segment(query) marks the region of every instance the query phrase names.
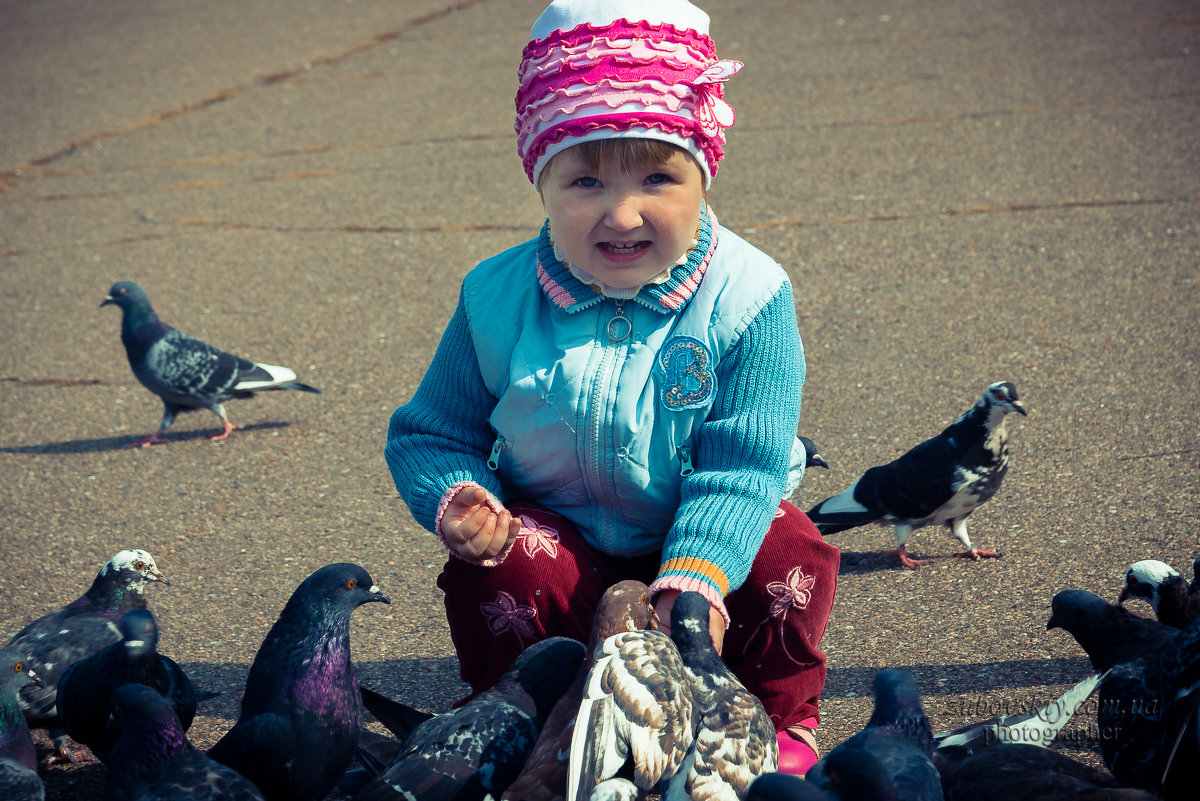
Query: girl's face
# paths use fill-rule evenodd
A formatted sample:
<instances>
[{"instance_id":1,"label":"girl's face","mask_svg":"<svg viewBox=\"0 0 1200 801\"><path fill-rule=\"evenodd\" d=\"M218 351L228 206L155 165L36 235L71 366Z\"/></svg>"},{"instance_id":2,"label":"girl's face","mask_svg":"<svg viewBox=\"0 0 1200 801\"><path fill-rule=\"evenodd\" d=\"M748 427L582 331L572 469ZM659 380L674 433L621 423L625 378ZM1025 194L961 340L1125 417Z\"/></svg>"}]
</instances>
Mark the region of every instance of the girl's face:
<instances>
[{"instance_id":1,"label":"girl's face","mask_svg":"<svg viewBox=\"0 0 1200 801\"><path fill-rule=\"evenodd\" d=\"M639 286L671 266L692 246L704 193L702 172L693 159L680 149L665 161L651 167L633 167L629 173L616 166L605 166L598 170L587 167L578 155L578 145L558 153L547 166L541 182L542 199L549 217L552 237L567 261L614 288L631 288Z\"/></svg>"}]
</instances>

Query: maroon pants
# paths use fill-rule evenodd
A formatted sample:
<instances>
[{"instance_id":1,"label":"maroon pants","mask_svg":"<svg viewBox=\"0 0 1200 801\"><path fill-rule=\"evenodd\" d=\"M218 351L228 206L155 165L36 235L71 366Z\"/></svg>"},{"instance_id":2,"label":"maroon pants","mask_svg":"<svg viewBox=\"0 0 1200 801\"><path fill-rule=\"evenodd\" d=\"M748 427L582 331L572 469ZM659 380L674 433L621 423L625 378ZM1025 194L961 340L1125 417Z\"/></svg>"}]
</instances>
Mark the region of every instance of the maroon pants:
<instances>
[{"instance_id":1,"label":"maroon pants","mask_svg":"<svg viewBox=\"0 0 1200 801\"><path fill-rule=\"evenodd\" d=\"M515 503L507 506L525 527L507 558L497 567L482 567L450 556L437 581L444 594L450 632L459 660L461 677L470 685L473 695L491 687L526 647L549 636L567 636L587 643L596 606L607 587L626 578L652 582L660 564L659 554L636 558L611 557L592 550L568 520L540 507ZM825 656L818 648L833 605L840 557L837 549L826 543L804 513L786 501L782 503L743 585L725 598L731 622L724 639L723 657L733 672L762 701L778 730L800 723L813 727L819 722L818 703L826 678Z\"/></svg>"}]
</instances>

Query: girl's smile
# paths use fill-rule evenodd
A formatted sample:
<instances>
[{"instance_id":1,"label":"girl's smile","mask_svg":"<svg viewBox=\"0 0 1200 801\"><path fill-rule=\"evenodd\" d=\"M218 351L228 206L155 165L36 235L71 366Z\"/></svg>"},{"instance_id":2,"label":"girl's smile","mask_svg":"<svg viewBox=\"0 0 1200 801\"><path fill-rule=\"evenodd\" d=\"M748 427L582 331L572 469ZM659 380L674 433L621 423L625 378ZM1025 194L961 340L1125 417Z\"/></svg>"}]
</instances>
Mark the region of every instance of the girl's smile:
<instances>
[{"instance_id":1,"label":"girl's smile","mask_svg":"<svg viewBox=\"0 0 1200 801\"><path fill-rule=\"evenodd\" d=\"M664 162L650 166L633 166L627 171L612 163L593 170L580 157L576 146L555 155L542 176L542 194L555 244L567 262L614 289L635 289L674 265L692 246L704 195L701 169L687 152L678 149Z\"/></svg>"}]
</instances>

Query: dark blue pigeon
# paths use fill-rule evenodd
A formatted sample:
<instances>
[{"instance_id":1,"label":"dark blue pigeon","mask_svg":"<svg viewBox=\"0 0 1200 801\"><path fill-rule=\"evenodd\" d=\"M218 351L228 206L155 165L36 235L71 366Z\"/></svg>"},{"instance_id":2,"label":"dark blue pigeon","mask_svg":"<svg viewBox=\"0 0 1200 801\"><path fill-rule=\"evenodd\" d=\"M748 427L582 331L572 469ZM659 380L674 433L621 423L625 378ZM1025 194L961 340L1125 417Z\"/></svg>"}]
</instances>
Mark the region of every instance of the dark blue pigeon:
<instances>
[{"instance_id":1,"label":"dark blue pigeon","mask_svg":"<svg viewBox=\"0 0 1200 801\"><path fill-rule=\"evenodd\" d=\"M743 801L828 801L829 797L812 783L800 776L784 773L765 773L753 781Z\"/></svg>"},{"instance_id":2,"label":"dark blue pigeon","mask_svg":"<svg viewBox=\"0 0 1200 801\"><path fill-rule=\"evenodd\" d=\"M263 801L263 796L255 785L233 769L213 760L191 744L170 702L152 688L140 684L133 683L120 686L111 694L111 713L109 724L118 735L108 759L108 784L112 801Z\"/></svg>"},{"instance_id":3,"label":"dark blue pigeon","mask_svg":"<svg viewBox=\"0 0 1200 801\"><path fill-rule=\"evenodd\" d=\"M258 786L268 801L316 801L325 797L344 773L353 758L363 720L363 705L350 651L349 624L353 610L368 602L391 602L362 567L348 563L336 563L318 569L297 587L260 647L250 668L237 723L209 750L209 756L241 772Z\"/></svg>"},{"instance_id":4,"label":"dark blue pigeon","mask_svg":"<svg viewBox=\"0 0 1200 801\"><path fill-rule=\"evenodd\" d=\"M552 707L568 688L584 658L585 645L566 637L553 637L529 646L492 688L477 695L461 707L423 722L414 729L390 765L355 794L355 801L451 801L482 801L488 794L497 799L520 772Z\"/></svg>"},{"instance_id":5,"label":"dark blue pigeon","mask_svg":"<svg viewBox=\"0 0 1200 801\"><path fill-rule=\"evenodd\" d=\"M839 744L809 770L805 777L832 797L846 801L868 801L893 798L897 801L940 801L943 797L939 774L932 760L932 731L913 677L906 670L886 669L878 672L874 680L874 711L865 728Z\"/></svg>"},{"instance_id":6,"label":"dark blue pigeon","mask_svg":"<svg viewBox=\"0 0 1200 801\"><path fill-rule=\"evenodd\" d=\"M230 423L222 404L226 401L251 397L258 391L289 389L318 393L317 389L297 381L296 373L287 367L255 363L215 348L160 321L150 304L147 294L138 284L130 281L119 281L113 285L101 306L116 304L122 311L121 339L136 379L163 401L164 413L158 431L126 447L142 447L166 442L165 433L179 413L206 408L221 419L224 429L210 437L214 440L224 440L233 430L242 428Z\"/></svg>"},{"instance_id":7,"label":"dark blue pigeon","mask_svg":"<svg viewBox=\"0 0 1200 801\"><path fill-rule=\"evenodd\" d=\"M41 801L44 797L44 786L38 774L35 746L18 697L20 690L27 686L39 686L40 680L29 666L26 656L15 648L7 647L0 651L0 797L8 801Z\"/></svg>"},{"instance_id":8,"label":"dark blue pigeon","mask_svg":"<svg viewBox=\"0 0 1200 801\"><path fill-rule=\"evenodd\" d=\"M942 770L942 783L945 801L1101 801L1156 801L1157 795L1151 791L1126 787L1109 773L1080 762L1056 751L1024 743L998 743Z\"/></svg>"},{"instance_id":9,"label":"dark blue pigeon","mask_svg":"<svg viewBox=\"0 0 1200 801\"><path fill-rule=\"evenodd\" d=\"M1176 570L1160 560L1142 560L1129 566L1125 573L1125 582L1116 602L1121 605L1130 598L1139 598L1150 604L1158 621L1175 628L1184 628L1200 616L1200 583L1194 578L1190 587Z\"/></svg>"},{"instance_id":10,"label":"dark blue pigeon","mask_svg":"<svg viewBox=\"0 0 1200 801\"><path fill-rule=\"evenodd\" d=\"M778 761L778 743L775 728L760 700L746 689L725 664L714 645L709 628L711 604L702 594L686 591L678 595L671 609L670 635L691 678L698 726L687 762L670 782L664 800L695 799L743 799L752 782L762 774L775 771Z\"/></svg>"},{"instance_id":11,"label":"dark blue pigeon","mask_svg":"<svg viewBox=\"0 0 1200 801\"><path fill-rule=\"evenodd\" d=\"M1116 665L1141 658L1157 651L1177 634L1178 630L1152 619L1140 616L1118 605L1110 603L1099 596L1086 590L1070 589L1057 593L1052 600L1051 613L1046 625L1047 630L1061 628L1070 634L1082 648L1097 671L1106 671Z\"/></svg>"},{"instance_id":12,"label":"dark blue pigeon","mask_svg":"<svg viewBox=\"0 0 1200 801\"><path fill-rule=\"evenodd\" d=\"M175 661L157 652L158 630L153 614L147 609L136 609L124 614L119 625L123 639L72 665L59 681L58 709L67 733L72 739L89 747L97 758L106 762L108 753L116 741L118 733L107 726L110 712L109 696L117 688L130 682L149 686L164 696L171 705L185 731L190 727L196 712L197 698L192 683Z\"/></svg>"},{"instance_id":13,"label":"dark blue pigeon","mask_svg":"<svg viewBox=\"0 0 1200 801\"><path fill-rule=\"evenodd\" d=\"M74 601L31 622L12 637L9 644L28 656L30 664L41 679L43 686L23 688L20 696L30 727L47 729L57 749L51 760L76 761L57 709L57 691L59 679L72 664L120 640L122 636L117 624L127 611L147 608L144 589L149 582L170 583L158 569L152 556L142 549L129 549L115 554L99 571L87 592Z\"/></svg>"},{"instance_id":14,"label":"dark blue pigeon","mask_svg":"<svg viewBox=\"0 0 1200 801\"><path fill-rule=\"evenodd\" d=\"M921 443L888 464L871 467L849 488L816 504L807 514L824 536L871 523L891 521L898 547L895 552L903 567L915 568L925 562L909 558L904 547L913 530L930 525L945 525L967 550L955 556L976 559L999 556L994 550L977 550L967 534L967 517L997 493L1009 466L1008 434L1005 422L1008 412L1027 413L1012 382L991 383L977 402L941 433Z\"/></svg>"}]
</instances>

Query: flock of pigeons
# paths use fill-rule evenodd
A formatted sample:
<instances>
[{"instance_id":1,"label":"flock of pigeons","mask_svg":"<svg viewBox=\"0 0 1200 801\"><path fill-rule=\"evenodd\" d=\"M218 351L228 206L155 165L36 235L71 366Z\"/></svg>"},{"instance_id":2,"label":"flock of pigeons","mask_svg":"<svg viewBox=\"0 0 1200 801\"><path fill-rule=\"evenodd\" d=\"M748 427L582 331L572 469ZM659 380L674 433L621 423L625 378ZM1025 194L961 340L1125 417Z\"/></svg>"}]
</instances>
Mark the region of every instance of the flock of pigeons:
<instances>
[{"instance_id":1,"label":"flock of pigeons","mask_svg":"<svg viewBox=\"0 0 1200 801\"><path fill-rule=\"evenodd\" d=\"M46 729L55 746L47 761L79 759L76 742L105 764L110 797L119 801L162 799L319 801L335 790L359 801L495 801L627 801L647 797L714 801L1008 799L1193 799L1200 774L1200 557L1190 584L1163 562L1143 561L1130 566L1115 604L1080 589L1056 594L1047 627L1067 630L1087 654L1096 672L1041 711L984 720L935 736L911 674L884 669L874 678L875 711L863 730L831 749L803 779L775 772L778 754L774 728L761 704L725 667L708 634L709 603L696 593L683 593L673 607L669 635L661 631L645 585L627 580L611 587L598 607L589 643L554 637L531 646L492 689L444 715L422 712L359 685L351 660L348 621L358 605L390 601L361 566L340 562L319 569L297 586L252 661L236 723L206 754L190 744L186 732L206 694L197 691L177 663L157 651L158 629L144 592L150 583L170 584L148 552L132 548L112 556L80 598L27 624L0 654L0 799L24 801L44 798L31 728ZM812 508L808 514L825 536L871 522L891 522L902 567L919 566L904 550L909 534L925 525L946 525L974 560L999 555L973 546L965 519L997 492L1009 464L1006 414L1027 414L1012 382L997 382L945 430ZM137 283L115 283L104 302L122 308L122 341L136 377L164 401L161 428L133 445L160 444L178 412L207 407L223 421L217 440L233 431L221 403L266 389L318 390L298 382L292 370L233 357L161 323ZM1046 748L1075 712L1095 693L1104 772ZM1147 601L1156 619L1136 615L1121 605L1131 597ZM810 440L801 438L809 465L827 466ZM363 728L366 710L384 724L390 736Z\"/></svg>"},{"instance_id":2,"label":"flock of pigeons","mask_svg":"<svg viewBox=\"0 0 1200 801\"><path fill-rule=\"evenodd\" d=\"M44 798L31 727L46 729L55 746L47 760L78 760L77 742L106 765L109 795L117 801L249 799L319 801L335 790L359 801L495 801L631 801L653 795L663 800L780 801L799 799L930 801L1077 799L1194 799L1200 779L1200 557L1189 584L1169 565L1149 559L1130 566L1115 604L1085 590L1065 590L1054 596L1047 628L1063 628L1080 644L1096 672L1043 709L981 721L935 735L911 674L889 668L876 674L874 712L865 727L826 754L803 779L775 772L778 755L774 727L762 706L725 667L708 634L708 602L696 593L682 593L672 610L670 634L662 633L645 584L627 580L610 588L598 607L588 644L558 636L530 646L493 688L443 715L423 712L359 685L351 659L348 624L355 608L370 602L391 603L361 566L341 562L322 567L296 587L250 665L237 722L205 754L185 734L206 694L197 691L178 664L157 651L158 630L144 591L150 583L170 584L148 552L132 548L112 556L80 598L27 624L0 653L0 799L28 801ZM1096 726L1105 772L1047 748L1075 712L1096 693ZM1137 615L1122 605L1133 597L1148 602L1156 618ZM385 725L390 736L363 728L366 710Z\"/></svg>"}]
</instances>

